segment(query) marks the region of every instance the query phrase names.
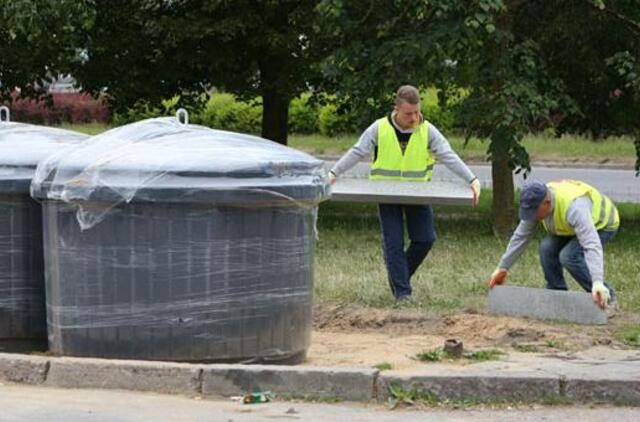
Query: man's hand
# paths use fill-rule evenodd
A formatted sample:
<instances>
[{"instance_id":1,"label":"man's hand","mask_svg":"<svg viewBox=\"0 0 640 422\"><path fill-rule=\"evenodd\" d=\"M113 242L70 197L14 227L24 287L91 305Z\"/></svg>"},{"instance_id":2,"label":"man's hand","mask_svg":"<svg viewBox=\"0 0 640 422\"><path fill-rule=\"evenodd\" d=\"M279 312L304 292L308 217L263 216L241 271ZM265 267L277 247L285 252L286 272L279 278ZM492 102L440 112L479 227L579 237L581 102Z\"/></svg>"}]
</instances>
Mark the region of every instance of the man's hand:
<instances>
[{"instance_id":1,"label":"man's hand","mask_svg":"<svg viewBox=\"0 0 640 422\"><path fill-rule=\"evenodd\" d=\"M335 174L331 171L329 171L328 176L328 182L330 185L334 185L336 181L337 178Z\"/></svg>"},{"instance_id":2,"label":"man's hand","mask_svg":"<svg viewBox=\"0 0 640 422\"><path fill-rule=\"evenodd\" d=\"M506 280L507 276L507 269L501 268L496 268L496 269L492 274L490 279L488 282L488 287L491 288L496 287L494 286L499 285L503 284Z\"/></svg>"},{"instance_id":3,"label":"man's hand","mask_svg":"<svg viewBox=\"0 0 640 422\"><path fill-rule=\"evenodd\" d=\"M602 281L594 281L592 284L592 297L595 303L599 305L601 309L606 309L608 305L610 297L610 293L608 288L604 284Z\"/></svg>"},{"instance_id":4,"label":"man's hand","mask_svg":"<svg viewBox=\"0 0 640 422\"><path fill-rule=\"evenodd\" d=\"M478 205L481 191L481 185L477 177L471 181L470 186L473 193L472 205L474 207Z\"/></svg>"}]
</instances>

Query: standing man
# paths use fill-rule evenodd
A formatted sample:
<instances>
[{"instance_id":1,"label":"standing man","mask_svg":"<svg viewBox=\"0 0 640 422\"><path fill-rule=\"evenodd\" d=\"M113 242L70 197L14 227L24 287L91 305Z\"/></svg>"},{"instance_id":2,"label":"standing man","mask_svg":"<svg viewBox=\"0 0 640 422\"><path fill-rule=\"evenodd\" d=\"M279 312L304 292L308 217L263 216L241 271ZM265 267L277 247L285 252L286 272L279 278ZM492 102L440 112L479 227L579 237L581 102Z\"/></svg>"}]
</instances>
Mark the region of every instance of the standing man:
<instances>
[{"instance_id":1,"label":"standing man","mask_svg":"<svg viewBox=\"0 0 640 422\"><path fill-rule=\"evenodd\" d=\"M373 159L369 179L374 180L381 180L427 182L431 179L434 162L434 157L470 185L473 195L473 206L477 205L480 194L480 182L452 149L444 136L432 125L423 119L421 112L419 91L414 86L406 85L400 87L396 93L394 110L386 116L377 120L364 131L355 145L334 165L329 174L331 185L341 175L356 164L364 157L371 154ZM411 299L412 291L410 279L427 255L436 239L433 211L430 205L411 205L379 204L379 216L381 227L383 251L391 289L397 301L406 301ZM404 219L405 217L410 243L408 249L404 250Z\"/></svg>"},{"instance_id":2,"label":"standing man","mask_svg":"<svg viewBox=\"0 0 640 422\"><path fill-rule=\"evenodd\" d=\"M490 288L503 283L506 279L508 269L513 265L523 252L533 236L537 223L541 221L548 234L542 240L539 247L540 259L548 289L559 290L567 290L567 286L563 273L564 266L585 291L592 293L593 300L604 310L615 296L614 290L604 282L603 245L616 235L619 227L619 214L611 200L586 183L573 180L564 180L550 183L530 182L522 187L519 216L521 221L512 236L506 250L488 283Z\"/></svg>"}]
</instances>

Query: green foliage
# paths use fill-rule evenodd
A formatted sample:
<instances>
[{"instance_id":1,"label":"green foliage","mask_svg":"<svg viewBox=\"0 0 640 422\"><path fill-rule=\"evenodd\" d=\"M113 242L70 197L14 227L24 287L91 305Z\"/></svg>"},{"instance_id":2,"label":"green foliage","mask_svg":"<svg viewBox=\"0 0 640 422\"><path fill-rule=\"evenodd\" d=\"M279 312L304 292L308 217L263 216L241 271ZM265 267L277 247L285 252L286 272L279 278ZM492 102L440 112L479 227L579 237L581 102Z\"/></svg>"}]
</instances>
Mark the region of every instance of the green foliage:
<instances>
[{"instance_id":1,"label":"green foliage","mask_svg":"<svg viewBox=\"0 0 640 422\"><path fill-rule=\"evenodd\" d=\"M334 102L328 102L320 107L318 126L321 134L328 136L335 136L337 135L356 132L357 128L354 121L356 121L354 112L346 110Z\"/></svg>"},{"instance_id":2,"label":"green foliage","mask_svg":"<svg viewBox=\"0 0 640 422\"><path fill-rule=\"evenodd\" d=\"M433 406L437 405L440 401L437 395L433 393L420 390L415 387L409 390L403 389L399 384L391 383L388 388L390 396L389 399L389 408L394 409L400 405L406 405L411 406L417 403L425 404Z\"/></svg>"},{"instance_id":3,"label":"green foliage","mask_svg":"<svg viewBox=\"0 0 640 422\"><path fill-rule=\"evenodd\" d=\"M427 121L434 125L443 133L450 132L454 128L455 118L454 112L451 109L443 108L437 105L425 105L421 105L421 110L424 117Z\"/></svg>"},{"instance_id":4,"label":"green foliage","mask_svg":"<svg viewBox=\"0 0 640 422\"><path fill-rule=\"evenodd\" d=\"M632 325L628 325L622 328L617 332L616 337L627 345L633 347L640 348L640 324L634 324Z\"/></svg>"},{"instance_id":5,"label":"green foliage","mask_svg":"<svg viewBox=\"0 0 640 422\"><path fill-rule=\"evenodd\" d=\"M504 355L504 352L496 349L488 349L477 351L463 352L462 357L464 359L473 362L480 362L499 359L500 357ZM459 359L442 348L429 351L418 352L414 358L420 361L437 362L446 359Z\"/></svg>"},{"instance_id":6,"label":"green foliage","mask_svg":"<svg viewBox=\"0 0 640 422\"><path fill-rule=\"evenodd\" d=\"M41 98L46 96L43 82L50 82L60 74L68 73L71 66L81 60L80 48L84 46L76 34L78 30L84 30L92 25L95 17L90 0L0 0L0 43L2 50L0 57L0 102L10 101L12 92L17 86L22 97Z\"/></svg>"},{"instance_id":7,"label":"green foliage","mask_svg":"<svg viewBox=\"0 0 640 422\"><path fill-rule=\"evenodd\" d=\"M262 109L261 103L259 99L248 101L239 101L231 94L214 94L209 97L202 112L193 121L217 129L227 130L245 133L259 134L261 125Z\"/></svg>"},{"instance_id":8,"label":"green foliage","mask_svg":"<svg viewBox=\"0 0 640 422\"><path fill-rule=\"evenodd\" d=\"M506 353L496 349L486 349L488 350L483 350L471 352L467 352L463 353L463 357L471 361L478 362L488 361L493 360L497 360Z\"/></svg>"},{"instance_id":9,"label":"green foliage","mask_svg":"<svg viewBox=\"0 0 640 422\"><path fill-rule=\"evenodd\" d=\"M291 133L304 134L308 134L317 133L318 129L318 107L310 101L311 95L310 93L304 93L301 95L293 99L292 100L289 107L289 114L288 118L289 130Z\"/></svg>"},{"instance_id":10,"label":"green foliage","mask_svg":"<svg viewBox=\"0 0 640 422\"><path fill-rule=\"evenodd\" d=\"M103 91L105 87L114 107L119 111L129 108L140 101L147 102L153 107L162 99L179 94L190 109L194 108L203 89L207 90L214 87L239 96L243 99L261 97L265 109L262 136L286 143L286 119L290 99L312 86L316 78L316 55L322 51L312 44L309 36L315 16L313 12L314 3L291 0L255 2L250 0L222 1L168 1L160 2L125 0L92 2L96 18L93 25L80 33L88 47L88 58L73 69L73 73L85 89L95 93ZM239 127L250 127L254 109L252 103L250 107L230 112L229 118L234 119L232 125Z\"/></svg>"},{"instance_id":11,"label":"green foliage","mask_svg":"<svg viewBox=\"0 0 640 422\"><path fill-rule=\"evenodd\" d=\"M392 364L388 362L382 362L373 366L375 368L381 371L390 370L393 368Z\"/></svg>"},{"instance_id":12,"label":"green foliage","mask_svg":"<svg viewBox=\"0 0 640 422\"><path fill-rule=\"evenodd\" d=\"M441 349L437 349L433 350L420 352L415 355L415 357L418 361L422 361L435 362L442 360L442 359L444 355L444 351Z\"/></svg>"},{"instance_id":13,"label":"green foliage","mask_svg":"<svg viewBox=\"0 0 640 422\"><path fill-rule=\"evenodd\" d=\"M138 101L132 108L125 109L120 112L115 112L112 117L112 124L118 126L139 121L144 119L155 118L165 116L174 116L179 106L180 100L180 96L175 96L169 99L162 100L159 106L154 106L145 101Z\"/></svg>"},{"instance_id":14,"label":"green foliage","mask_svg":"<svg viewBox=\"0 0 640 422\"><path fill-rule=\"evenodd\" d=\"M516 350L517 351L527 353L532 353L539 352L539 349L537 345L533 344L525 344L515 342L511 344L512 348ZM549 347L553 347L551 346L546 346Z\"/></svg>"}]
</instances>

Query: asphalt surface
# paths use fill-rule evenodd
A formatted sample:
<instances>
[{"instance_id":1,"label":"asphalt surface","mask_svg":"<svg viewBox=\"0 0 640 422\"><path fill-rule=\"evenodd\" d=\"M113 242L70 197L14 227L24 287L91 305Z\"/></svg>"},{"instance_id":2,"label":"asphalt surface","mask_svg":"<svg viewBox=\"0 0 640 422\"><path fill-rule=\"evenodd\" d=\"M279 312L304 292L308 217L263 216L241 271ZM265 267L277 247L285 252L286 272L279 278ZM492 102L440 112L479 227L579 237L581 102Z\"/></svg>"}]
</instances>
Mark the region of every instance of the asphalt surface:
<instances>
[{"instance_id":1,"label":"asphalt surface","mask_svg":"<svg viewBox=\"0 0 640 422\"><path fill-rule=\"evenodd\" d=\"M71 390L6 384L0 386L0 421L44 421L48 422L111 421L229 421L237 422L259 421L316 421L320 422L335 421L363 422L368 421L384 422L399 421L512 421L525 422L532 421L575 420L600 422L604 420L627 421L640 421L640 408L600 406L588 407L580 406L556 407L531 406L516 408L509 407L500 409L480 408L457 409L429 408L416 409L411 407L391 410L385 405L346 403L329 404L325 403L306 403L278 401L271 403L246 405L230 400L207 400L198 398L125 391L79 389Z\"/></svg>"}]
</instances>

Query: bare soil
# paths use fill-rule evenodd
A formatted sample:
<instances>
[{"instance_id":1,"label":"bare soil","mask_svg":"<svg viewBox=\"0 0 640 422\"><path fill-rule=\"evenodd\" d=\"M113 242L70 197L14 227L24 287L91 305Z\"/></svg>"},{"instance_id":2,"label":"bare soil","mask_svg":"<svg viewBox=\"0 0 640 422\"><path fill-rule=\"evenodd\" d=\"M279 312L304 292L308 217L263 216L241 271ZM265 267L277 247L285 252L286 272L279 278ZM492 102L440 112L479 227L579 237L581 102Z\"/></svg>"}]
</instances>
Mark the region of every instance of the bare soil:
<instances>
[{"instance_id":1,"label":"bare soil","mask_svg":"<svg viewBox=\"0 0 640 422\"><path fill-rule=\"evenodd\" d=\"M389 363L394 370L411 369L425 364L415 359L417 353L441 348L447 339L456 339L463 342L465 351L498 348L507 353L517 353L525 351L546 354L584 351L591 348L620 349L626 346L615 338L614 333L621 325L639 321L637 316L619 313L605 326L589 326L541 321L529 319L499 316L480 313L458 313L444 316L428 315L420 311L407 309L382 309L366 308L354 305L344 306L317 305L314 309L314 328L311 345L305 365L316 366L372 367L382 363Z\"/></svg>"}]
</instances>

